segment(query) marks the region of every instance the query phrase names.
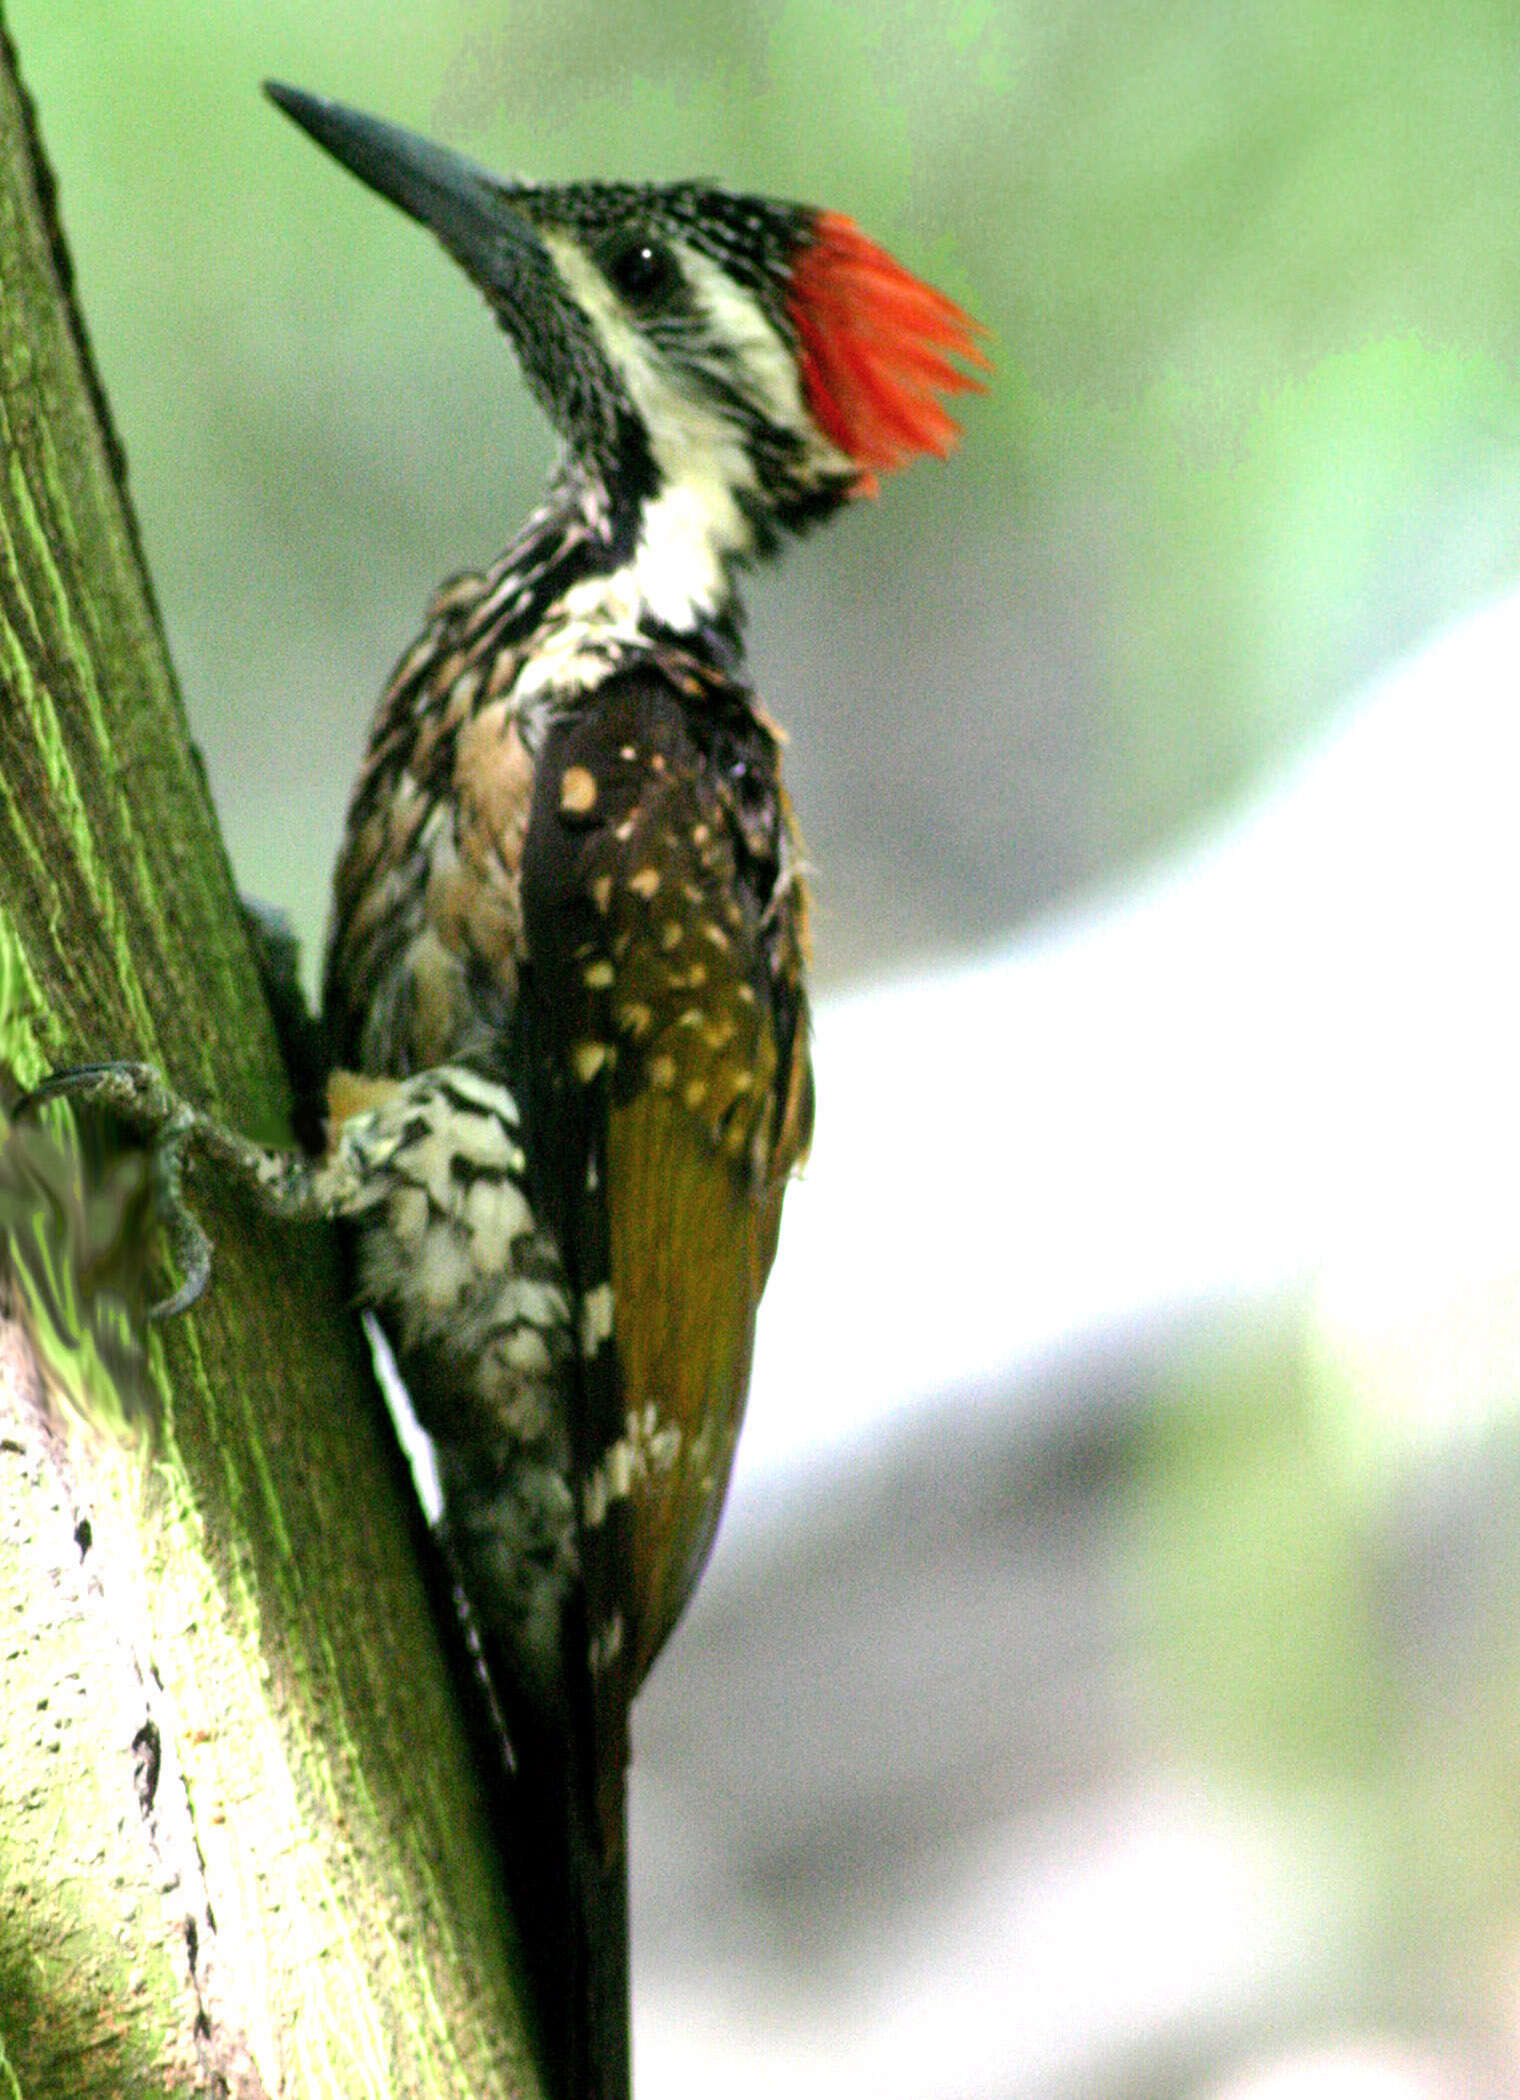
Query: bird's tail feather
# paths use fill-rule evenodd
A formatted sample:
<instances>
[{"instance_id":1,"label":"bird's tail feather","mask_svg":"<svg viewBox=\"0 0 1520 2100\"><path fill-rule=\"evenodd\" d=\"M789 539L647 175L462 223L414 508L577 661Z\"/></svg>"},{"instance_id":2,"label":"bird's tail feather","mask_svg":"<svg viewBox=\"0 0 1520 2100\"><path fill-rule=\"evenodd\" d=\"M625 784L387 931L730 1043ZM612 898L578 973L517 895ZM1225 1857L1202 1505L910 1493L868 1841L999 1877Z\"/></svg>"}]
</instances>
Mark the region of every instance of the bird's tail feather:
<instances>
[{"instance_id":1,"label":"bird's tail feather","mask_svg":"<svg viewBox=\"0 0 1520 2100\"><path fill-rule=\"evenodd\" d=\"M505 1717L513 1760L504 1854L509 1890L534 2004L542 2067L553 2100L629 2100L631 2088L625 1772L617 1773L610 1820L606 1774L598 1792L568 1729L537 1714L508 1712Z\"/></svg>"}]
</instances>

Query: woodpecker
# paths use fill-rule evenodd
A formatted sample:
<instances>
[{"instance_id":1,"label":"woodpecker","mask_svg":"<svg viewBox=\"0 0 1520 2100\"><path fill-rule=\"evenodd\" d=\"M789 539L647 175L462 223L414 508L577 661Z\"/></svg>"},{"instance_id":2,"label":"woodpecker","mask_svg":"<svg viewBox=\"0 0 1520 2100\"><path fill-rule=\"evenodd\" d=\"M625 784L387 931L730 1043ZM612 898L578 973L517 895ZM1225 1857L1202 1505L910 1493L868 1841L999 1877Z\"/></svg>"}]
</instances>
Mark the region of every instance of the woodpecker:
<instances>
[{"instance_id":1,"label":"woodpecker","mask_svg":"<svg viewBox=\"0 0 1520 2100\"><path fill-rule=\"evenodd\" d=\"M270 83L275 103L352 173L430 230L485 295L565 448L545 500L497 562L444 583L382 696L338 859L323 995L329 1146L320 1160L267 1152L205 1122L144 1066L102 1066L85 1085L156 1133L186 1302L204 1279L208 1251L178 1197L180 1164L194 1153L249 1180L272 1210L353 1220L359 1297L385 1325L415 1408L438 1451L447 1536L509 1736L519 1811L508 1865L551 2079L563 2100L625 2100L629 2078L624 1804L630 1703L690 1596L713 1540L739 1432L754 1334L788 1179L807 1153L813 1114L805 980L809 914L798 838L780 776L780 735L744 676L739 573L921 453L945 454L958 432L939 397L980 383L976 324L834 212L735 194L707 183L538 185L498 179L446 149L335 103Z\"/></svg>"}]
</instances>

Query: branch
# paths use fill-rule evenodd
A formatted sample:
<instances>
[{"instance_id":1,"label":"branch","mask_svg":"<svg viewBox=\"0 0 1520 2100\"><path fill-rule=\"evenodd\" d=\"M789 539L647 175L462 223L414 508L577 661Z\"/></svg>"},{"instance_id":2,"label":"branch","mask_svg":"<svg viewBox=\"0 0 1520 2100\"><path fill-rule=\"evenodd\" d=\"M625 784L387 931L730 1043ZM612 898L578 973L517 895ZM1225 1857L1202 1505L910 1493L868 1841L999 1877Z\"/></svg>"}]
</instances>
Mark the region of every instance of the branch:
<instances>
[{"instance_id":1,"label":"branch","mask_svg":"<svg viewBox=\"0 0 1520 2100\"><path fill-rule=\"evenodd\" d=\"M203 1306L144 1344L122 1310L142 1300L142 1177L128 1162L86 1200L50 1139L28 1127L5 1143L11 1289L0 1307L0 1627L5 1628L0 1730L0 2096L76 2100L146 2094L535 2095L484 1803L419 1568L424 1535L324 1235L283 1233L207 1198L217 1272ZM192 1098L243 1129L274 1136L287 1122L284 1080L212 813L173 683L101 394L84 341L37 131L0 30L0 1079L24 1087L55 1066L123 1054L152 1058Z\"/></svg>"}]
</instances>

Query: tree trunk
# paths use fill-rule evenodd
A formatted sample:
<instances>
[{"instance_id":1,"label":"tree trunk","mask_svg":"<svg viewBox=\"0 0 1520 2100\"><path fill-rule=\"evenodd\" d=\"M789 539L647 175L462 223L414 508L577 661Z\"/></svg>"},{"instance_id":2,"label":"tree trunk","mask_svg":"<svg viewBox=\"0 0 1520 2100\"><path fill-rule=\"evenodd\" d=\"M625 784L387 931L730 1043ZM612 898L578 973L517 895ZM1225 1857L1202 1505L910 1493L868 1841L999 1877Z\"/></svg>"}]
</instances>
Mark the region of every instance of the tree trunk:
<instances>
[{"instance_id":1,"label":"tree trunk","mask_svg":"<svg viewBox=\"0 0 1520 2100\"><path fill-rule=\"evenodd\" d=\"M438 2096L535 2095L485 1805L419 1565L421 1524L323 1233L282 1230L207 1199L216 1271L200 1307L141 1342L113 1314L105 1283L132 1270L138 1195L129 1174L85 1207L31 1128L7 1142L11 1293L0 1313L0 2100L86 2100L169 2094ZM102 394L89 358L35 127L0 26L0 1082L12 1093L57 1066L127 1054L154 1060L185 1094L247 1131L275 1135L287 1117L285 1082L211 810L172 681Z\"/></svg>"}]
</instances>

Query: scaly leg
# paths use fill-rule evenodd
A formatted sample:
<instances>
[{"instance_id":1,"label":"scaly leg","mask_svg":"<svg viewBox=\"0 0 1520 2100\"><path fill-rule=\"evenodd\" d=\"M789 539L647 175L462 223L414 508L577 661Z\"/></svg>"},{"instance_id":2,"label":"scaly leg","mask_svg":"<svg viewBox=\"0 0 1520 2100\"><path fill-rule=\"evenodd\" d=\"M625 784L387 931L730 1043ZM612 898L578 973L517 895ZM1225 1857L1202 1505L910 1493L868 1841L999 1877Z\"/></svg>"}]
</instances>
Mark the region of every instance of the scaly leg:
<instances>
[{"instance_id":1,"label":"scaly leg","mask_svg":"<svg viewBox=\"0 0 1520 2100\"><path fill-rule=\"evenodd\" d=\"M334 1154L320 1160L256 1143L222 1126L175 1094L152 1064L122 1061L55 1072L22 1098L14 1112L18 1119L50 1100L67 1099L78 1106L108 1111L145 1138L150 1152L155 1201L182 1282L172 1295L151 1307L151 1318L164 1321L190 1308L203 1293L211 1273L212 1242L183 1196L186 1155L197 1153L214 1164L270 1214L295 1223L361 1213L375 1197L366 1175L382 1163L387 1149L378 1130L359 1127L379 1120L375 1115L354 1120Z\"/></svg>"}]
</instances>

